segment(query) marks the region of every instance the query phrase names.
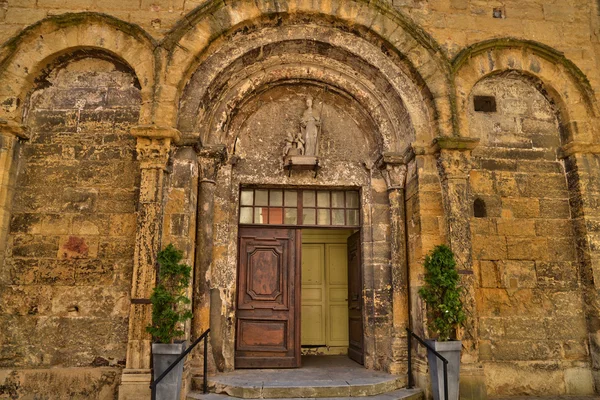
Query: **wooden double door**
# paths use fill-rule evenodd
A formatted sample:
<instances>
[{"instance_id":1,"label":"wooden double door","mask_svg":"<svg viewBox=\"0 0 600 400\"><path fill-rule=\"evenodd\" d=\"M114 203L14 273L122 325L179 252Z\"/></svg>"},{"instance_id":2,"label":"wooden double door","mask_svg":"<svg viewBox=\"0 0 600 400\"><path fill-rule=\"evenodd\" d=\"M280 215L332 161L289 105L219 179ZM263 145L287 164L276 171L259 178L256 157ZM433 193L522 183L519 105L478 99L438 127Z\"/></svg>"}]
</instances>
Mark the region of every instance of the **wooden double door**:
<instances>
[{"instance_id":1,"label":"wooden double door","mask_svg":"<svg viewBox=\"0 0 600 400\"><path fill-rule=\"evenodd\" d=\"M300 327L301 315L301 230L287 228L239 227L238 283L237 281L237 313L235 363L236 368L292 368L301 366L301 331ZM360 234L356 232L348 238L348 295L349 357L362 365L364 362L363 349L362 282L360 247Z\"/></svg>"}]
</instances>

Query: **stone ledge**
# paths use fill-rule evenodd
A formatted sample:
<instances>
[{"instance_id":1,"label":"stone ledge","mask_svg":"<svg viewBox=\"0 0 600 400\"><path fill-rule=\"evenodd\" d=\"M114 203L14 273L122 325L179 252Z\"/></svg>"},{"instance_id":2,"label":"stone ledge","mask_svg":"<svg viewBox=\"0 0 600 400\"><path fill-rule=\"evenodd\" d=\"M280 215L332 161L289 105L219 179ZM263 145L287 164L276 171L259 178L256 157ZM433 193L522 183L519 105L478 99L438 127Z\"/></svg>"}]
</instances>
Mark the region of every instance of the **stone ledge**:
<instances>
[{"instance_id":1,"label":"stone ledge","mask_svg":"<svg viewBox=\"0 0 600 400\"><path fill-rule=\"evenodd\" d=\"M480 140L479 138L461 137L438 137L433 140L432 147L435 153L439 152L441 150L451 150L466 151L470 151L476 148L479 144Z\"/></svg>"},{"instance_id":2,"label":"stone ledge","mask_svg":"<svg viewBox=\"0 0 600 400\"><path fill-rule=\"evenodd\" d=\"M575 154L600 154L600 144L593 143L577 142L572 142L565 145L558 149L557 154L558 158L562 159L567 158Z\"/></svg>"}]
</instances>

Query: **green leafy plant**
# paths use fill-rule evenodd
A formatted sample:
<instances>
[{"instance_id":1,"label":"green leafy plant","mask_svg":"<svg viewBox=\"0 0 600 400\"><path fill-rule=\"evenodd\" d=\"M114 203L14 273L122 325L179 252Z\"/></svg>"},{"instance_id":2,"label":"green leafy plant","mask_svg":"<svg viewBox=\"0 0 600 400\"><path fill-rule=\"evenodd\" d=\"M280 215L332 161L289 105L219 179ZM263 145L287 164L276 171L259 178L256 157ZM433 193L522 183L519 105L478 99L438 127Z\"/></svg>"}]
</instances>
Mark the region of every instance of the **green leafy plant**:
<instances>
[{"instance_id":1,"label":"green leafy plant","mask_svg":"<svg viewBox=\"0 0 600 400\"><path fill-rule=\"evenodd\" d=\"M173 343L174 338L182 336L185 332L180 329L180 324L191 318L193 313L184 307L191 303L185 292L190 284L191 274L191 267L182 263L183 253L175 248L171 243L166 248L158 253L159 273L159 281L150 298L152 306L152 324L146 327L147 332L153 336L154 340L160 343Z\"/></svg>"},{"instance_id":2,"label":"green leafy plant","mask_svg":"<svg viewBox=\"0 0 600 400\"><path fill-rule=\"evenodd\" d=\"M459 276L456 267L456 262L452 251L447 245L438 245L425 257L425 285L419 290L419 294L427 304L428 326L431 332L441 341L449 341L455 334L456 328L464 323L466 316L463 310L463 305L461 300L462 288L458 286Z\"/></svg>"}]
</instances>

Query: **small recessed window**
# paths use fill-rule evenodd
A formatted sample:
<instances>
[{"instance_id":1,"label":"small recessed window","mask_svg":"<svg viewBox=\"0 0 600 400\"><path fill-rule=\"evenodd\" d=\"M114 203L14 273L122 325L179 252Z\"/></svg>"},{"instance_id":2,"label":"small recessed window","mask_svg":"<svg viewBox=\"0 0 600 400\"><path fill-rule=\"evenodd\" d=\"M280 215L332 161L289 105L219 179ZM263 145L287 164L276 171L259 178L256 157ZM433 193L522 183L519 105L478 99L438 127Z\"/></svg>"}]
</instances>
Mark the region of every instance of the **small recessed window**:
<instances>
[{"instance_id":1,"label":"small recessed window","mask_svg":"<svg viewBox=\"0 0 600 400\"><path fill-rule=\"evenodd\" d=\"M476 112L496 112L497 110L496 104L496 100L494 96L474 96L474 108Z\"/></svg>"},{"instance_id":2,"label":"small recessed window","mask_svg":"<svg viewBox=\"0 0 600 400\"><path fill-rule=\"evenodd\" d=\"M504 18L503 8L494 8L493 11L493 18Z\"/></svg>"},{"instance_id":3,"label":"small recessed window","mask_svg":"<svg viewBox=\"0 0 600 400\"><path fill-rule=\"evenodd\" d=\"M483 218L487 217L487 213L485 201L479 198L478 198L476 199L475 199L473 208L474 212L474 217L479 218Z\"/></svg>"}]
</instances>

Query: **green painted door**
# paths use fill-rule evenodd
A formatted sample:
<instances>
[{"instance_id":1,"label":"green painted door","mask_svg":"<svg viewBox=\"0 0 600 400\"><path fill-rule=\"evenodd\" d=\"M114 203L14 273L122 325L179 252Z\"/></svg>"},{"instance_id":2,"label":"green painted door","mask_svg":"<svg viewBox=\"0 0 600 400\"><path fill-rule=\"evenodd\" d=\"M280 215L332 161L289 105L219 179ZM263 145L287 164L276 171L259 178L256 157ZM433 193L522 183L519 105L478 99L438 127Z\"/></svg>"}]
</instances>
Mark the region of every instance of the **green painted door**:
<instances>
[{"instance_id":1,"label":"green painted door","mask_svg":"<svg viewBox=\"0 0 600 400\"><path fill-rule=\"evenodd\" d=\"M302 257L301 310L301 343L304 348L304 353L313 354L347 354L349 341L348 334L348 280L347 247L346 240L349 235L347 231L320 231L315 230L303 232Z\"/></svg>"}]
</instances>

